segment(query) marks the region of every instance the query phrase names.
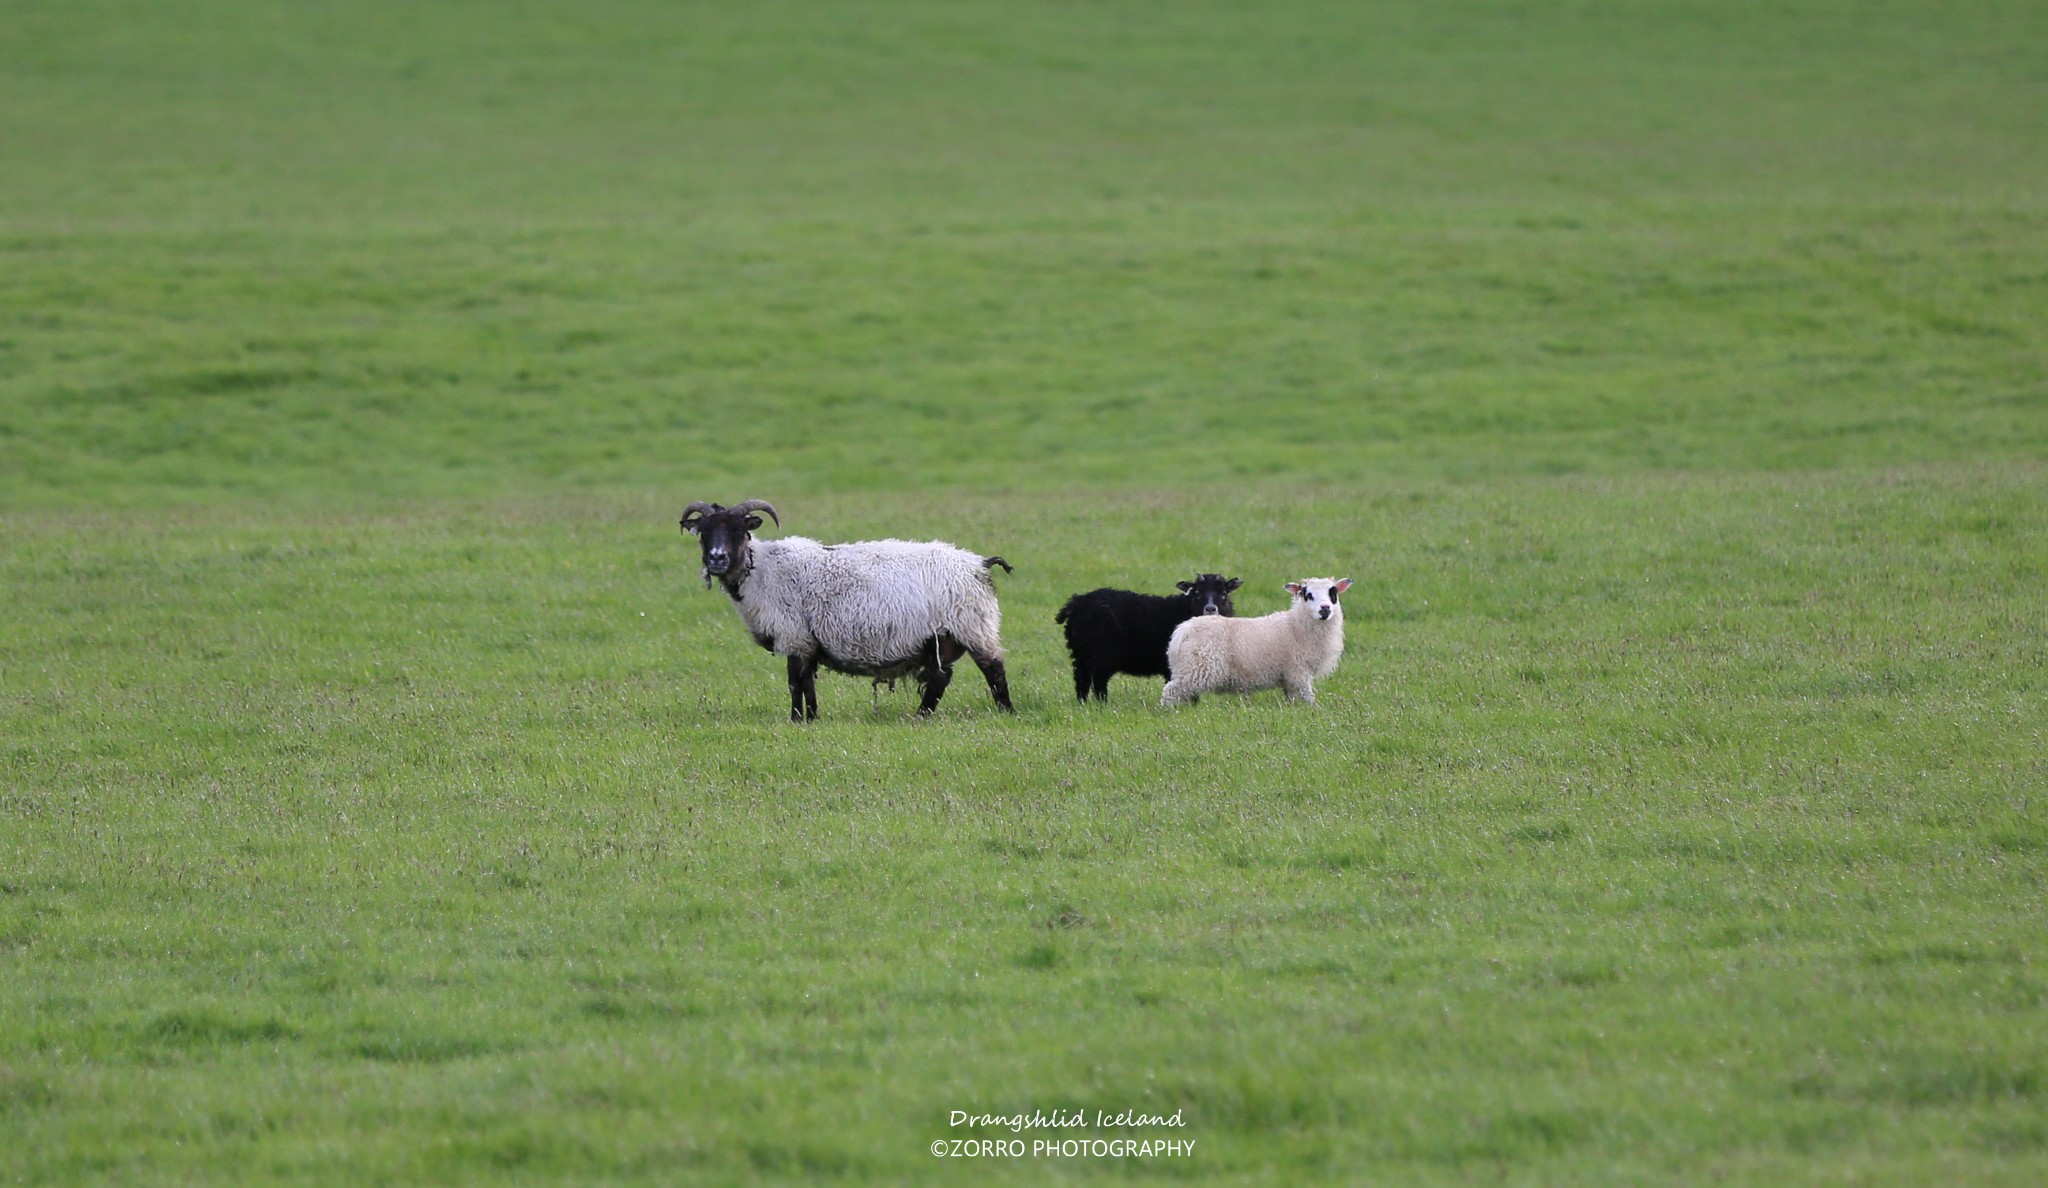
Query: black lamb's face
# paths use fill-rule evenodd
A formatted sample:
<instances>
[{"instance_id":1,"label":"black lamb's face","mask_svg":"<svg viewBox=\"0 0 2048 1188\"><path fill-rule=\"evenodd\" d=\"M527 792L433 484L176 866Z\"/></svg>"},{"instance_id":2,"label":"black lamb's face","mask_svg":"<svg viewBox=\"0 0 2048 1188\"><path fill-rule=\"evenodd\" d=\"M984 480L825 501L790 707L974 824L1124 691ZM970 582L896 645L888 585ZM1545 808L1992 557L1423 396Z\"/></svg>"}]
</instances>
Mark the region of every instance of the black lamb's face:
<instances>
[{"instance_id":1,"label":"black lamb's face","mask_svg":"<svg viewBox=\"0 0 2048 1188\"><path fill-rule=\"evenodd\" d=\"M699 540L705 573L712 577L723 577L744 557L752 532L763 525L761 518L753 514L712 504L709 511L686 514L681 522L683 531L696 535Z\"/></svg>"},{"instance_id":2,"label":"black lamb's face","mask_svg":"<svg viewBox=\"0 0 2048 1188\"><path fill-rule=\"evenodd\" d=\"M1242 584L1241 579L1229 578L1213 573L1203 573L1192 581L1178 582L1177 586L1186 602L1191 614L1197 616L1215 615L1228 617L1235 615L1230 593Z\"/></svg>"}]
</instances>

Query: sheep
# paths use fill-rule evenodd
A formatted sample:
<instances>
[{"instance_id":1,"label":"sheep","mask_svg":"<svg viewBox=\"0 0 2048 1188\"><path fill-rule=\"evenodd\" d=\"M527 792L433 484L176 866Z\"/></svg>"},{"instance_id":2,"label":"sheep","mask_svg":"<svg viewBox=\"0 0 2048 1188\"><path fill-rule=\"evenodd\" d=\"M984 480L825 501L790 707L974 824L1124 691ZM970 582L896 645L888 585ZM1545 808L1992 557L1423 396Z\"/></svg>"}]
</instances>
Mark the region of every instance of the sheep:
<instances>
[{"instance_id":1,"label":"sheep","mask_svg":"<svg viewBox=\"0 0 2048 1188\"><path fill-rule=\"evenodd\" d=\"M1231 616L1234 612L1229 595L1242 584L1240 579L1204 572L1191 581L1177 582L1178 596L1157 596L1105 587L1070 597L1055 616L1055 622L1064 626L1068 649L1071 654L1076 698L1085 704L1092 692L1097 699L1107 701L1107 685L1111 675L1168 676L1167 643L1177 625L1197 615Z\"/></svg>"},{"instance_id":2,"label":"sheep","mask_svg":"<svg viewBox=\"0 0 2048 1188\"><path fill-rule=\"evenodd\" d=\"M922 689L919 717L931 716L951 679L953 663L964 654L974 657L1000 709L1013 712L999 636L1000 612L992 578L994 565L1014 572L1002 557L980 555L942 542L910 542L893 539L829 545L802 537L755 541L750 534L762 526L757 510L780 522L773 505L751 499L729 508L713 503L693 502L682 515L681 530L700 539L705 586L718 580L758 645L787 659L792 722L818 718L815 678L818 666L883 682L914 674Z\"/></svg>"},{"instance_id":3,"label":"sheep","mask_svg":"<svg viewBox=\"0 0 2048 1188\"><path fill-rule=\"evenodd\" d=\"M1314 704L1314 681L1335 671L1343 652L1343 619L1337 597L1352 585L1351 579L1309 578L1284 586L1296 599L1287 610L1251 619L1228 619L1214 616L1191 618L1175 630L1166 649L1171 675L1162 692L1162 709L1194 701L1203 693L1222 691L1249 693L1282 686L1290 699Z\"/></svg>"}]
</instances>

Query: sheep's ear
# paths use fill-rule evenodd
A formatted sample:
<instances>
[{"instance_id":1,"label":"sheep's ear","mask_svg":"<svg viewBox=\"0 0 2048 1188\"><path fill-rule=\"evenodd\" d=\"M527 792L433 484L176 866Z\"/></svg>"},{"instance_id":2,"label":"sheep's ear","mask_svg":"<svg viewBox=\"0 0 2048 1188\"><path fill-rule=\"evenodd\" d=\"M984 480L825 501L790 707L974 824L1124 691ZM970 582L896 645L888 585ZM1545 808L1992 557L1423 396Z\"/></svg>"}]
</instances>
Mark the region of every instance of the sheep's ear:
<instances>
[{"instance_id":1,"label":"sheep's ear","mask_svg":"<svg viewBox=\"0 0 2048 1188\"><path fill-rule=\"evenodd\" d=\"M1290 582L1285 584L1284 588L1290 593L1299 596L1304 592L1304 587L1299 582Z\"/></svg>"},{"instance_id":2,"label":"sheep's ear","mask_svg":"<svg viewBox=\"0 0 2048 1188\"><path fill-rule=\"evenodd\" d=\"M762 527L763 521L759 516L749 515L744 522L746 529L751 532Z\"/></svg>"},{"instance_id":3,"label":"sheep's ear","mask_svg":"<svg viewBox=\"0 0 2048 1188\"><path fill-rule=\"evenodd\" d=\"M1177 589L1184 594L1191 592L1194 588L1194 583L1187 581L1181 581L1176 583Z\"/></svg>"},{"instance_id":4,"label":"sheep's ear","mask_svg":"<svg viewBox=\"0 0 2048 1188\"><path fill-rule=\"evenodd\" d=\"M683 533L694 536L698 534L698 527L697 523L691 520L686 519L679 522Z\"/></svg>"},{"instance_id":5,"label":"sheep's ear","mask_svg":"<svg viewBox=\"0 0 2048 1188\"><path fill-rule=\"evenodd\" d=\"M1349 589L1353 583L1352 579L1344 578L1335 582L1332 588L1334 593L1341 593Z\"/></svg>"},{"instance_id":6,"label":"sheep's ear","mask_svg":"<svg viewBox=\"0 0 2048 1188\"><path fill-rule=\"evenodd\" d=\"M1238 589L1242 584L1242 579L1236 578L1229 578L1224 587L1226 593Z\"/></svg>"}]
</instances>

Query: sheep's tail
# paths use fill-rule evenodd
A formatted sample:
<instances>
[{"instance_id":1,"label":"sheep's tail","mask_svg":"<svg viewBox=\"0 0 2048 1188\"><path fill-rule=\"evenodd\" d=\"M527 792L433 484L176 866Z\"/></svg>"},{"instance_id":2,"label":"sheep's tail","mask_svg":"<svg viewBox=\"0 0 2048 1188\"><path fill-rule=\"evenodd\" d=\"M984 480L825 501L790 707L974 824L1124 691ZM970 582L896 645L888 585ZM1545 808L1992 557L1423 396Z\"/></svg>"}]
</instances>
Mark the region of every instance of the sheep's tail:
<instances>
[{"instance_id":1,"label":"sheep's tail","mask_svg":"<svg viewBox=\"0 0 2048 1188\"><path fill-rule=\"evenodd\" d=\"M1056 624L1065 624L1076 611L1081 600L1081 595L1074 595L1067 600L1056 614L1055 620Z\"/></svg>"},{"instance_id":2,"label":"sheep's tail","mask_svg":"<svg viewBox=\"0 0 2048 1188\"><path fill-rule=\"evenodd\" d=\"M993 567L1000 565L1007 573L1014 574L1014 568L1003 558L999 556L988 556L981 558L981 563L984 568L992 571Z\"/></svg>"}]
</instances>

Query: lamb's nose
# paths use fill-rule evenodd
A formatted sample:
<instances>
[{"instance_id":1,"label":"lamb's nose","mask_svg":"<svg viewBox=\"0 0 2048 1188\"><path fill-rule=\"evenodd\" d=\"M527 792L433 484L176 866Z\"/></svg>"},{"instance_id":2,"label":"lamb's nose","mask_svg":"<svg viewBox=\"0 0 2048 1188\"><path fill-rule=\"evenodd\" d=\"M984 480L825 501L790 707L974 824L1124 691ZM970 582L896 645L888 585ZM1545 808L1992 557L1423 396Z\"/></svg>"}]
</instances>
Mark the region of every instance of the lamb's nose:
<instances>
[{"instance_id":1,"label":"lamb's nose","mask_svg":"<svg viewBox=\"0 0 2048 1188\"><path fill-rule=\"evenodd\" d=\"M1330 614L1331 608L1327 607L1319 608L1318 614L1320 619L1327 619Z\"/></svg>"},{"instance_id":2,"label":"lamb's nose","mask_svg":"<svg viewBox=\"0 0 2048 1188\"><path fill-rule=\"evenodd\" d=\"M1213 605L1209 605L1204 607L1203 614L1206 616L1215 616L1221 613L1219 609Z\"/></svg>"}]
</instances>

